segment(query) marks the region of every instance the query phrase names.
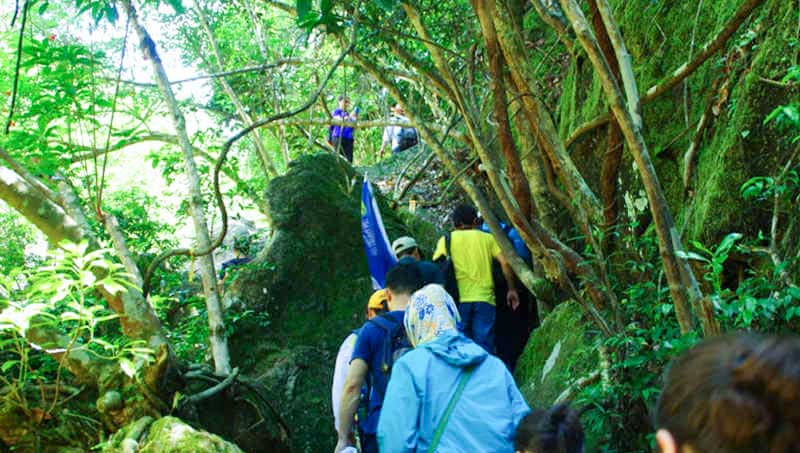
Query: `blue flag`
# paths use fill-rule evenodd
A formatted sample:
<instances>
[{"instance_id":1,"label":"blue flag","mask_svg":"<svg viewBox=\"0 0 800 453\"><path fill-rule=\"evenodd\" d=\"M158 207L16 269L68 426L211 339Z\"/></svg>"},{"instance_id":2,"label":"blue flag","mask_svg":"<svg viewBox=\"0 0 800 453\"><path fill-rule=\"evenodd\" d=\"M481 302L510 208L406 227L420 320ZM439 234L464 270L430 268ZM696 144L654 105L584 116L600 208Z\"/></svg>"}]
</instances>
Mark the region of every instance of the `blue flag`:
<instances>
[{"instance_id":1,"label":"blue flag","mask_svg":"<svg viewBox=\"0 0 800 453\"><path fill-rule=\"evenodd\" d=\"M380 212L372 192L371 186L366 176L365 176L362 188L361 211L361 226L368 266L372 279L373 288L377 290L385 287L385 277L388 270L398 262L391 248L388 237L385 231Z\"/></svg>"}]
</instances>

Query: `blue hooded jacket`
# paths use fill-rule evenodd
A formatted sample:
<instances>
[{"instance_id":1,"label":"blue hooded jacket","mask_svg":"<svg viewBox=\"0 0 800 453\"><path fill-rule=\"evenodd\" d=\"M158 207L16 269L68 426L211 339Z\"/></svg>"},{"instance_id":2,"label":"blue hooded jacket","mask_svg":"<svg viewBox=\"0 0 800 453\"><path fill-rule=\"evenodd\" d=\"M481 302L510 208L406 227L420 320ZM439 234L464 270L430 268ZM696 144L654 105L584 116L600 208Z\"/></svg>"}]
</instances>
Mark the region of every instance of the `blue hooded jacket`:
<instances>
[{"instance_id":1,"label":"blue hooded jacket","mask_svg":"<svg viewBox=\"0 0 800 453\"><path fill-rule=\"evenodd\" d=\"M476 367L454 408L436 451L441 453L454 452L475 452L514 453L513 441L517 427L523 417L530 412L511 375L503 363L461 333L447 332L434 340L420 345L400 358L393 367L378 425L377 436L381 452L393 453L410 452L426 452L432 440L438 424L457 386L464 368L472 364Z\"/></svg>"}]
</instances>

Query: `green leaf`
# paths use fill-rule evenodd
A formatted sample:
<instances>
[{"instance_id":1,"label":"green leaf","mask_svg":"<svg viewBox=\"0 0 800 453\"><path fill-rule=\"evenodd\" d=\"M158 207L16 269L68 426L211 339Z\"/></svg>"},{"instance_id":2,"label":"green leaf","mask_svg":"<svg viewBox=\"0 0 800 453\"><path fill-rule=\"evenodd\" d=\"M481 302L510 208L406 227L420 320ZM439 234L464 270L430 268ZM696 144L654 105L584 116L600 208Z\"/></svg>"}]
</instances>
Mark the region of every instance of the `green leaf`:
<instances>
[{"instance_id":1,"label":"green leaf","mask_svg":"<svg viewBox=\"0 0 800 453\"><path fill-rule=\"evenodd\" d=\"M723 239L717 249L717 253L725 252L729 251L736 241L742 238L744 236L740 233L730 233Z\"/></svg>"},{"instance_id":2,"label":"green leaf","mask_svg":"<svg viewBox=\"0 0 800 453\"><path fill-rule=\"evenodd\" d=\"M111 3L106 7L105 12L106 19L112 24L115 24L119 16L117 9L115 4Z\"/></svg>"},{"instance_id":3,"label":"green leaf","mask_svg":"<svg viewBox=\"0 0 800 453\"><path fill-rule=\"evenodd\" d=\"M65 312L60 315L62 321L77 321L81 319L81 318L79 314L74 312Z\"/></svg>"},{"instance_id":4,"label":"green leaf","mask_svg":"<svg viewBox=\"0 0 800 453\"><path fill-rule=\"evenodd\" d=\"M699 261L708 263L709 261L708 259L701 255L697 253L693 252L678 251L676 254L679 258Z\"/></svg>"},{"instance_id":5,"label":"green leaf","mask_svg":"<svg viewBox=\"0 0 800 453\"><path fill-rule=\"evenodd\" d=\"M39 6L38 13L39 15L43 15L49 6L49 1L45 1Z\"/></svg>"},{"instance_id":6,"label":"green leaf","mask_svg":"<svg viewBox=\"0 0 800 453\"><path fill-rule=\"evenodd\" d=\"M114 346L110 343L104 340L99 338L96 338L91 341L101 346L106 350L113 350Z\"/></svg>"},{"instance_id":7,"label":"green leaf","mask_svg":"<svg viewBox=\"0 0 800 453\"><path fill-rule=\"evenodd\" d=\"M2 373L7 373L11 368L20 363L20 361L18 360L11 360L4 362L0 367L0 371L4 372Z\"/></svg>"}]
</instances>

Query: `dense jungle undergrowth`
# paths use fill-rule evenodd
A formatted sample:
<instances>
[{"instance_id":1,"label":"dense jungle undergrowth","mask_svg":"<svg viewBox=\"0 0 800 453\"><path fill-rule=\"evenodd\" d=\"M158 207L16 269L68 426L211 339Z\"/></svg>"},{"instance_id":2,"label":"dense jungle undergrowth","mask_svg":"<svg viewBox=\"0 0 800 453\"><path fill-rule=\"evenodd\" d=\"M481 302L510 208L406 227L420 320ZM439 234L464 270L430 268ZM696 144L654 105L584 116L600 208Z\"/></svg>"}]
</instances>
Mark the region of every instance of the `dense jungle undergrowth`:
<instances>
[{"instance_id":1,"label":"dense jungle undergrowth","mask_svg":"<svg viewBox=\"0 0 800 453\"><path fill-rule=\"evenodd\" d=\"M0 6L0 92L4 98L0 149L0 451L332 451L335 437L328 394L336 351L342 339L362 322L363 306L371 290L359 229L359 186L365 174L374 183L389 237L413 234L429 257L452 206L465 199L478 207L522 284L534 293L544 322L529 342L514 376L532 406L570 398L580 409L591 452L653 452L650 411L660 391L662 371L673 357L703 338L737 330L797 334L800 327L800 2L792 0L340 0L24 0ZM360 111L355 127L354 167L337 155L326 140L339 95L349 96ZM383 127L398 123L388 115L393 104L402 106L422 143L398 155L380 155ZM498 222L514 226L532 252L532 265L517 257ZM233 257L235 246L254 259L219 276L221 263Z\"/></svg>"}]
</instances>

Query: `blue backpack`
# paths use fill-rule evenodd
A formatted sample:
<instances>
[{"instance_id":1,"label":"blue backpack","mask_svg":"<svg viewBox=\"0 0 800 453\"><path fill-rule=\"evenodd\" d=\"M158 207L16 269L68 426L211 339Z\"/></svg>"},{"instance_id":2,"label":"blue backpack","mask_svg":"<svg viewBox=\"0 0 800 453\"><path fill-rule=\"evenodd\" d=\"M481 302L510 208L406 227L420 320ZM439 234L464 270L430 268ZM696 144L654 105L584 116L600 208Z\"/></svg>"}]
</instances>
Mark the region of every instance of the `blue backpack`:
<instances>
[{"instance_id":1,"label":"blue backpack","mask_svg":"<svg viewBox=\"0 0 800 453\"><path fill-rule=\"evenodd\" d=\"M394 362L407 352L412 349L412 347L406 335L403 323L394 321L387 313L374 318L369 321L380 328L384 332L382 345L377 352L377 359L380 369L370 374L371 378L369 384L372 391L382 401L384 397L389 378Z\"/></svg>"}]
</instances>

